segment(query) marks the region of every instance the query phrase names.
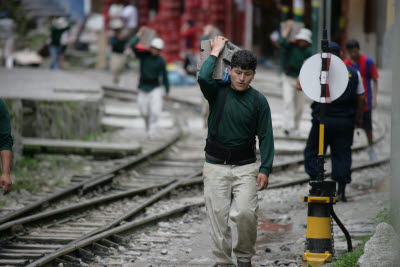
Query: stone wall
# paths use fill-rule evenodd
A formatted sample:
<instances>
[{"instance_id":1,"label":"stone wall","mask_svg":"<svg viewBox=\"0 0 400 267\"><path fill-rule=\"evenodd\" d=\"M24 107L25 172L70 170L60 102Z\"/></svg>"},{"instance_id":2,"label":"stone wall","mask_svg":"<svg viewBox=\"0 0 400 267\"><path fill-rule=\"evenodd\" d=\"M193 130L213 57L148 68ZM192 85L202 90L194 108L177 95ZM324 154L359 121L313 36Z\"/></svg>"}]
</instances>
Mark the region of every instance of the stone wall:
<instances>
[{"instance_id":1,"label":"stone wall","mask_svg":"<svg viewBox=\"0 0 400 267\"><path fill-rule=\"evenodd\" d=\"M3 99L7 107L10 116L10 120L13 140L14 145L13 146L13 164L14 164L19 160L21 159L22 155L22 134L23 116L23 112L22 101L19 99Z\"/></svg>"},{"instance_id":2,"label":"stone wall","mask_svg":"<svg viewBox=\"0 0 400 267\"><path fill-rule=\"evenodd\" d=\"M101 130L102 102L99 98L99 101L45 101L23 100L24 114L23 136L28 137L50 138L63 139L76 139L81 138L87 134L99 132Z\"/></svg>"}]
</instances>

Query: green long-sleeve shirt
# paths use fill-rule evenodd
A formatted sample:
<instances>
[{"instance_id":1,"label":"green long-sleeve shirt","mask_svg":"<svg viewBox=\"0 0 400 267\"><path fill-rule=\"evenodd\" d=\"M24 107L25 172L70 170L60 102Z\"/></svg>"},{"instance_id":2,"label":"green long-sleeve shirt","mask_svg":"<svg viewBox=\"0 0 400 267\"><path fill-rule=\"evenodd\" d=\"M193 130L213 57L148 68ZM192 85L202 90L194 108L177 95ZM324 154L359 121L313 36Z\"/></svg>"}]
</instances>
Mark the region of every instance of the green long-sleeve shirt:
<instances>
[{"instance_id":1,"label":"green long-sleeve shirt","mask_svg":"<svg viewBox=\"0 0 400 267\"><path fill-rule=\"evenodd\" d=\"M1 98L0 101L0 151L5 150L12 150L13 142L13 140L11 134L11 128L9 114L5 104Z\"/></svg>"},{"instance_id":2,"label":"green long-sleeve shirt","mask_svg":"<svg viewBox=\"0 0 400 267\"><path fill-rule=\"evenodd\" d=\"M128 43L129 39L128 38L120 39L116 36L112 36L109 41L110 41L111 49L112 47L112 52L120 54L123 54L127 43Z\"/></svg>"},{"instance_id":3,"label":"green long-sleeve shirt","mask_svg":"<svg viewBox=\"0 0 400 267\"><path fill-rule=\"evenodd\" d=\"M284 38L280 38L279 42L281 49L281 62L280 60L281 67L285 74L289 75L289 76L297 78L300 72L300 70L305 60L309 58L312 54L311 47L307 46L305 47L301 47L295 44L290 43Z\"/></svg>"},{"instance_id":4,"label":"green long-sleeve shirt","mask_svg":"<svg viewBox=\"0 0 400 267\"><path fill-rule=\"evenodd\" d=\"M56 26L52 25L50 27L51 45L60 46L61 38L62 34L66 31L70 29L70 25L63 29L58 29Z\"/></svg>"},{"instance_id":5,"label":"green long-sleeve shirt","mask_svg":"<svg viewBox=\"0 0 400 267\"><path fill-rule=\"evenodd\" d=\"M254 118L253 112L254 106L254 88L250 87L247 91L237 91L232 88L230 84L226 85L220 85L213 79L212 75L215 68L216 60L216 56L210 55L203 64L199 73L198 80L202 93L208 101L210 106L210 114L208 120L209 129L208 134L209 137L216 122L224 95L225 87L229 86L227 97L219 126L217 130L216 141L227 147L231 147L247 143L251 134L252 119ZM261 156L261 160L260 173L268 175L271 173L274 155L274 145L272 124L270 108L267 99L260 93L258 105L258 117L256 131L258 137Z\"/></svg>"},{"instance_id":6,"label":"green long-sleeve shirt","mask_svg":"<svg viewBox=\"0 0 400 267\"><path fill-rule=\"evenodd\" d=\"M131 40L130 45L135 54L140 61L140 79L138 89L145 91L150 91L159 86L160 79L162 79L162 82L165 87L165 90L168 95L169 91L169 84L165 60L160 56L153 56L148 52L141 52L136 49L136 45L139 41L139 37L136 36Z\"/></svg>"}]
</instances>

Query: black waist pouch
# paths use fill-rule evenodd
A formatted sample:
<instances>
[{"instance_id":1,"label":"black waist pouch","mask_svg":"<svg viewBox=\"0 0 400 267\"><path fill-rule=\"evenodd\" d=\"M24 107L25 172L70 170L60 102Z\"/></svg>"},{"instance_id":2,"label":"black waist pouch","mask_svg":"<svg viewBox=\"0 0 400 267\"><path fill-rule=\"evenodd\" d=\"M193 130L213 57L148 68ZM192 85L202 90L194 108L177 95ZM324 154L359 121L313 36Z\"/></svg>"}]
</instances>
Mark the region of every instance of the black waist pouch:
<instances>
[{"instance_id":1,"label":"black waist pouch","mask_svg":"<svg viewBox=\"0 0 400 267\"><path fill-rule=\"evenodd\" d=\"M140 77L139 83L145 85L155 86L156 87L160 85L159 80L158 78L152 79L148 79Z\"/></svg>"},{"instance_id":2,"label":"black waist pouch","mask_svg":"<svg viewBox=\"0 0 400 267\"><path fill-rule=\"evenodd\" d=\"M207 159L214 163L220 164L239 165L244 165L256 162L255 144L255 140L242 145L231 147L226 147L218 142L207 137L205 150Z\"/></svg>"}]
</instances>

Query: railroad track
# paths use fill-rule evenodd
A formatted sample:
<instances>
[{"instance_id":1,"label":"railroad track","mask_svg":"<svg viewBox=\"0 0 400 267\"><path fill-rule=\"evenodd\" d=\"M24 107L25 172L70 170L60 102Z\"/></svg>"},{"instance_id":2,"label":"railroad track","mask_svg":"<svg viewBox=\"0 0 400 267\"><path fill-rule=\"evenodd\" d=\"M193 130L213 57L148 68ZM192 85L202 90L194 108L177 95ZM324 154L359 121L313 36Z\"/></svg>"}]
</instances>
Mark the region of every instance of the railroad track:
<instances>
[{"instance_id":1,"label":"railroad track","mask_svg":"<svg viewBox=\"0 0 400 267\"><path fill-rule=\"evenodd\" d=\"M114 252L131 251L136 252L123 258L125 262L133 261L143 248L132 248L128 246L124 246L127 242L122 233L141 227L186 211L192 207L196 207L203 204L200 190L196 191L191 198L185 197L185 201L180 201L178 196L168 203L182 203L178 205L172 205L170 209L159 209L164 211L149 215L143 212L147 208L157 209L158 201L165 199L167 195L180 187L198 185L202 184L201 171L202 160L199 160L202 150L202 145L199 141L196 151L193 146L198 138L181 140L161 157L132 172L137 177L147 176L147 179L153 179L155 173L159 173L157 184L142 186L137 184L143 184L143 180L128 179L132 182L128 183L122 178L123 183L117 184L107 195L41 212L4 223L0 225L0 231L13 230L12 235L2 242L0 253L0 265L42 266L49 263L61 263L65 266L84 266L96 260L96 255L103 256ZM309 181L307 177L296 178L288 169L281 166L274 174L279 182L270 184L270 189L291 186ZM387 158L372 164L368 163L354 166L354 170L372 167L386 163ZM300 160L295 160L287 164L292 166L298 164ZM172 174L167 174L166 170L174 170ZM178 155L183 157L187 160L182 162ZM132 175L125 173L125 178ZM282 177L287 177L284 182ZM122 191L121 187L127 189ZM125 210L120 208L126 206ZM38 229L35 225L40 225Z\"/></svg>"},{"instance_id":2,"label":"railroad track","mask_svg":"<svg viewBox=\"0 0 400 267\"><path fill-rule=\"evenodd\" d=\"M0 247L0 265L25 266L39 266L59 264L63 266L89 266L93 263L97 266L108 266L109 262L102 261L101 257L118 258L120 265L132 263L143 252L149 251L149 247L143 244L155 242L165 242L165 240L140 240L136 242L143 245L132 247L127 236L134 230L182 213L192 208L203 205L202 193L198 186L202 184L202 173L204 133L200 132L184 137L179 133L155 148L149 149L141 155L117 160L115 166L100 174L94 176L77 179L74 185L34 203L23 209L12 212L0 218L0 232L3 236ZM273 170L276 178L270 183L269 189L283 188L308 182L308 177L299 174L299 165L304 161L300 153L278 153ZM389 161L385 159L372 163L355 162L353 171L376 167ZM366 147L360 144L352 148L357 151L362 150ZM68 195L76 195L72 204ZM88 192L92 192L91 197L84 197ZM293 138L289 141L300 142ZM384 137L380 136L377 141Z\"/></svg>"}]
</instances>

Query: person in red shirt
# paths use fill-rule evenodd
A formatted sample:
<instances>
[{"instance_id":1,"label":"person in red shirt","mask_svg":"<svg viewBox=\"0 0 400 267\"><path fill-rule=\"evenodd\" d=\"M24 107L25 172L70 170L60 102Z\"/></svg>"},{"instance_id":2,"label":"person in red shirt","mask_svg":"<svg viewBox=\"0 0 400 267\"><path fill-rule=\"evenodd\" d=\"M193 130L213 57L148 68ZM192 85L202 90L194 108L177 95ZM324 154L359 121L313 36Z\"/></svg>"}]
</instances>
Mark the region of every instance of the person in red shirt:
<instances>
[{"instance_id":1,"label":"person in red shirt","mask_svg":"<svg viewBox=\"0 0 400 267\"><path fill-rule=\"evenodd\" d=\"M378 81L378 77L379 77L376 65L371 58L365 55L360 53L360 46L357 40L349 40L346 44L346 48L348 53L350 57L344 61L346 65L353 67L360 71L364 86L366 103L364 113L363 123L361 128L365 130L367 136L368 142L368 153L371 161L377 160L377 156L373 147L373 137L372 114L372 110L376 107L377 103ZM372 80L372 86L370 85Z\"/></svg>"},{"instance_id":2,"label":"person in red shirt","mask_svg":"<svg viewBox=\"0 0 400 267\"><path fill-rule=\"evenodd\" d=\"M185 40L185 53L184 68L187 73L192 75L196 75L196 64L197 66L196 60L194 55L196 36L198 31L194 24L193 20L189 20L182 26L181 31L181 37L186 39Z\"/></svg>"}]
</instances>

